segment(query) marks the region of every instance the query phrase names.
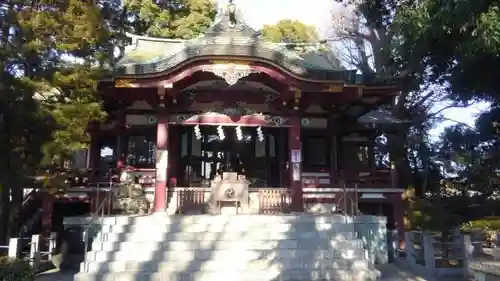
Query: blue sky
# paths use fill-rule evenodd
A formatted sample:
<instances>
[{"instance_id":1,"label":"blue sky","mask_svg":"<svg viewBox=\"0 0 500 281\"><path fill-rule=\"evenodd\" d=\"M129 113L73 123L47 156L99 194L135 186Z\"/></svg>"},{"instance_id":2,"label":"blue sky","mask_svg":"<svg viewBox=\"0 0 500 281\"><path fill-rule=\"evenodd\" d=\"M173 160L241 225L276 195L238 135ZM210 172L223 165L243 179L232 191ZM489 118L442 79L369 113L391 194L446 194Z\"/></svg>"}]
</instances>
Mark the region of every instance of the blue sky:
<instances>
[{"instance_id":1,"label":"blue sky","mask_svg":"<svg viewBox=\"0 0 500 281\"><path fill-rule=\"evenodd\" d=\"M308 1L298 0L234 0L234 2L241 11L246 22L254 28L259 29L265 24L274 24L283 19L295 19L314 26L318 29L319 33L325 35L330 26L330 15L336 4L332 4L333 0L314 0L314 5L310 4L313 0ZM471 125L473 125L476 115L487 107L485 103L472 106L469 108L455 108L449 109L443 112L446 118ZM451 121L447 121L440 124L438 127L431 131L431 135L437 137L442 131L444 127L455 124ZM225 6L229 0L217 0L218 4ZM444 105L437 105L435 110L439 110Z\"/></svg>"}]
</instances>

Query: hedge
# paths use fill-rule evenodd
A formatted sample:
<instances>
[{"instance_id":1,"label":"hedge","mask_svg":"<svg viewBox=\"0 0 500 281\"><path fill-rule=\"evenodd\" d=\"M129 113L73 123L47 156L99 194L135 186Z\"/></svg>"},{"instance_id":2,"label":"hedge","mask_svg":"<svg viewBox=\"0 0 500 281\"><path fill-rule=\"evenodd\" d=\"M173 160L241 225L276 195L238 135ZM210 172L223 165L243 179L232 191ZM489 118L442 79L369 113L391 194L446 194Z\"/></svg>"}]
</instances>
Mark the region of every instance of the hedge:
<instances>
[{"instance_id":1,"label":"hedge","mask_svg":"<svg viewBox=\"0 0 500 281\"><path fill-rule=\"evenodd\" d=\"M35 278L35 273L33 269L28 262L23 261L6 257L0 257L0 281L33 281Z\"/></svg>"},{"instance_id":2,"label":"hedge","mask_svg":"<svg viewBox=\"0 0 500 281\"><path fill-rule=\"evenodd\" d=\"M464 230L489 230L493 231L500 232L500 217L494 216L490 216L492 217L485 217L481 219L468 222L469 223L464 223L461 228Z\"/></svg>"}]
</instances>

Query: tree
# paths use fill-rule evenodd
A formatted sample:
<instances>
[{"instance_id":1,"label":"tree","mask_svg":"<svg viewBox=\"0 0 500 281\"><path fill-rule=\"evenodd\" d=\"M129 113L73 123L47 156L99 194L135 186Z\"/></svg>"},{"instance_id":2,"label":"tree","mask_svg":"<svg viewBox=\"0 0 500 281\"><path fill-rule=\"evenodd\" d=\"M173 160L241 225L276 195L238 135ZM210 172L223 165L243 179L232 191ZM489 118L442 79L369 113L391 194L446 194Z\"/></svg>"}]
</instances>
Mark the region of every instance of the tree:
<instances>
[{"instance_id":1,"label":"tree","mask_svg":"<svg viewBox=\"0 0 500 281\"><path fill-rule=\"evenodd\" d=\"M155 37L189 39L193 38L202 34L204 30L210 26L217 12L214 1L210 0L185 0L163 1L137 0L124 0L125 11L124 18L127 22L125 23L128 30L136 34L151 36Z\"/></svg>"},{"instance_id":2,"label":"tree","mask_svg":"<svg viewBox=\"0 0 500 281\"><path fill-rule=\"evenodd\" d=\"M448 1L426 0L410 6L403 12L403 16L398 19L398 24L401 28L405 48L412 48L421 60L423 65L429 72L433 80L440 84L450 98L460 102L469 102L478 100L491 102L491 107L479 116L473 129L461 124L448 128L442 138L440 152L446 165L447 173L456 175L455 179L460 182L461 192L472 191L484 198L488 198L493 194L500 191L498 184L498 151L500 147L500 135L498 129L500 117L500 83L494 74L500 65L498 54L500 50L500 10L498 1Z\"/></svg>"},{"instance_id":3,"label":"tree","mask_svg":"<svg viewBox=\"0 0 500 281\"><path fill-rule=\"evenodd\" d=\"M79 1L75 0L59 1L40 0L34 1L7 0L0 4L0 101L0 128L2 129L0 151L8 160L0 162L0 244L4 244L8 234L16 235L18 225L13 224L23 196L21 187L29 183L40 163L61 165L75 150L86 147L88 143L87 126L90 120L101 120L105 117L101 109L101 102L96 92L96 83L115 66L113 53L117 47L122 53L126 42L125 31L131 31L139 34L164 37L194 38L209 26L216 13L213 3L208 0L186 0L154 2L150 1L122 1L115 0Z\"/></svg>"},{"instance_id":4,"label":"tree","mask_svg":"<svg viewBox=\"0 0 500 281\"><path fill-rule=\"evenodd\" d=\"M333 27L332 41L340 48L338 54L341 60L358 69L369 80L382 81L391 80L396 83L401 90L401 94L388 108L394 116L407 122L406 127L395 133L387 134L379 144L386 148L379 149L388 153L398 172L399 186L403 188L415 187L419 196L433 188L430 184L438 181L429 179L431 175L436 175L436 170L431 161L433 149L430 144L428 132L440 118L440 113L452 104L435 111L434 107L438 102L445 101L447 97L441 88L433 85L432 80L425 67L421 62L421 57L412 46L404 44L404 34L401 30L398 22L403 13L410 5L409 1L384 0L380 1L354 0L337 2L344 2L333 9L332 13Z\"/></svg>"},{"instance_id":5,"label":"tree","mask_svg":"<svg viewBox=\"0 0 500 281\"><path fill-rule=\"evenodd\" d=\"M440 141L436 144L438 148L437 161L442 163L444 172L443 183L440 189L418 200L418 207L413 209L414 214L419 214L420 219L413 222L427 229L438 230L444 233L467 222L490 215L499 208L495 196L500 190L499 172L500 164L497 157L490 157L491 151L496 151L495 144L490 141L491 137L484 138L487 133L475 130L475 128L460 124L445 129ZM478 123L485 122L479 118Z\"/></svg>"},{"instance_id":6,"label":"tree","mask_svg":"<svg viewBox=\"0 0 500 281\"><path fill-rule=\"evenodd\" d=\"M23 192L22 187L29 186L31 181L28 175L33 175L36 168L43 156L41 146L51 139L51 135L54 125L49 116L41 109L39 105L32 97L33 89L9 73L3 72L0 76L3 85L0 90L0 131L0 153L2 153L3 159L0 164L0 243L4 244L10 232L14 236L18 225L14 225L16 214L22 201Z\"/></svg>"},{"instance_id":7,"label":"tree","mask_svg":"<svg viewBox=\"0 0 500 281\"><path fill-rule=\"evenodd\" d=\"M500 49L500 23L499 19L500 9L498 1L450 1L425 0L409 7L404 12L398 23L403 31L406 45L411 45L418 51L423 63L432 73L434 78L447 88L450 94L460 100L469 100L473 98L481 98L499 100L496 96L500 89L500 83L493 73L500 64L498 53Z\"/></svg>"},{"instance_id":8,"label":"tree","mask_svg":"<svg viewBox=\"0 0 500 281\"><path fill-rule=\"evenodd\" d=\"M500 115L496 113L498 101L496 96L498 83L493 73L498 66L499 19L498 1L441 1L435 0L409 1L382 0L378 1L353 0L344 2L344 9L336 9L333 15L335 27L335 38L341 46L343 59L360 70L368 78L381 79L395 77L402 90L401 95L388 107L396 117L409 121L407 128L397 134L386 136L387 141L381 143L380 151L389 152L391 161L395 163L402 188L414 187L419 198L414 199L422 225L446 232L466 221L484 215L491 206L491 195L498 192L497 177L498 165L490 153L499 149L494 123ZM466 106L478 100L493 101L492 109L480 118L475 126L479 132L461 125L448 129L437 144L429 138L428 130L445 118L440 113L449 107ZM436 110L437 104L448 103Z\"/></svg>"},{"instance_id":9,"label":"tree","mask_svg":"<svg viewBox=\"0 0 500 281\"><path fill-rule=\"evenodd\" d=\"M297 20L286 19L280 21L275 25L264 25L261 32L264 37L273 42L280 43L280 42L297 43L314 43L318 42L319 38L318 34L314 26L307 25Z\"/></svg>"},{"instance_id":10,"label":"tree","mask_svg":"<svg viewBox=\"0 0 500 281\"><path fill-rule=\"evenodd\" d=\"M100 15L100 8L96 3L71 0L61 2L44 0L39 1L3 1L0 13L1 32L0 43L0 76L2 83L0 105L2 117L0 124L3 130L0 152L7 159L0 164L0 182L1 186L0 243L4 243L8 234L17 235L18 225L14 224L23 195L22 187L30 183L43 157L50 162L65 158L77 147L86 146L86 125L91 119L101 119L100 104L94 89L102 67L110 60L110 45L106 43L109 38L109 34ZM52 147L44 151L43 147Z\"/></svg>"}]
</instances>

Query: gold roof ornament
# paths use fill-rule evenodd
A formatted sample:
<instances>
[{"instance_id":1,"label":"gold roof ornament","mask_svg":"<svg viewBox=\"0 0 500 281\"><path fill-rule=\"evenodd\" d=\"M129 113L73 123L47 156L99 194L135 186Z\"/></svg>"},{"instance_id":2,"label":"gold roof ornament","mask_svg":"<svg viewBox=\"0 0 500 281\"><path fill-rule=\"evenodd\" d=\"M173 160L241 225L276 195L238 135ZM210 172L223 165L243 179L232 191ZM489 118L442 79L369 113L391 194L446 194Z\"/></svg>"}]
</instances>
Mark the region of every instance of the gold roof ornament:
<instances>
[{"instance_id":1,"label":"gold roof ornament","mask_svg":"<svg viewBox=\"0 0 500 281\"><path fill-rule=\"evenodd\" d=\"M222 64L217 64L207 65L203 67L203 71L210 72L219 77L225 80L226 83L230 86L234 85L241 79L248 76L253 73L257 73L258 71L252 69L249 65L245 64L234 63Z\"/></svg>"},{"instance_id":2,"label":"gold roof ornament","mask_svg":"<svg viewBox=\"0 0 500 281\"><path fill-rule=\"evenodd\" d=\"M336 93L343 92L344 85L340 83L335 83L337 84L331 84L326 87L323 91L323 92L327 92Z\"/></svg>"},{"instance_id":3,"label":"gold roof ornament","mask_svg":"<svg viewBox=\"0 0 500 281\"><path fill-rule=\"evenodd\" d=\"M135 88L138 86L132 82L135 80L129 79L117 79L115 82L115 87L118 88Z\"/></svg>"}]
</instances>

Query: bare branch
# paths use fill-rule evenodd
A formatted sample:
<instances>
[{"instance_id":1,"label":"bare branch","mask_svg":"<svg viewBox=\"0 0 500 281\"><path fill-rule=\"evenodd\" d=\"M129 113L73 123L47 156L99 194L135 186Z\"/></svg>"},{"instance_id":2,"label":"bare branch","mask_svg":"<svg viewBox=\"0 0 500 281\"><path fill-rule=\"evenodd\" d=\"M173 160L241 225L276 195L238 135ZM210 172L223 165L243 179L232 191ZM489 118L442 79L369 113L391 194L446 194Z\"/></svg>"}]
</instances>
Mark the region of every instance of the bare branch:
<instances>
[{"instance_id":1,"label":"bare branch","mask_svg":"<svg viewBox=\"0 0 500 281\"><path fill-rule=\"evenodd\" d=\"M462 105L454 104L446 106L440 109L439 110L428 115L430 119L438 115L444 111L453 108L465 108L470 106L475 103L468 103L464 105Z\"/></svg>"},{"instance_id":2,"label":"bare branch","mask_svg":"<svg viewBox=\"0 0 500 281\"><path fill-rule=\"evenodd\" d=\"M476 129L472 126L463 122L452 119L451 118L441 117L442 120L449 121L457 124L460 125L467 127L467 128L475 130Z\"/></svg>"},{"instance_id":3,"label":"bare branch","mask_svg":"<svg viewBox=\"0 0 500 281\"><path fill-rule=\"evenodd\" d=\"M416 104L412 105L412 108L418 108L422 106L426 101L432 98L435 94L435 92L433 91L429 91L427 94L420 98L420 99Z\"/></svg>"}]
</instances>

